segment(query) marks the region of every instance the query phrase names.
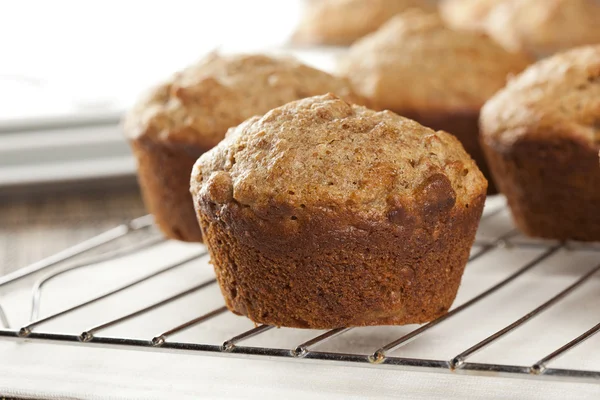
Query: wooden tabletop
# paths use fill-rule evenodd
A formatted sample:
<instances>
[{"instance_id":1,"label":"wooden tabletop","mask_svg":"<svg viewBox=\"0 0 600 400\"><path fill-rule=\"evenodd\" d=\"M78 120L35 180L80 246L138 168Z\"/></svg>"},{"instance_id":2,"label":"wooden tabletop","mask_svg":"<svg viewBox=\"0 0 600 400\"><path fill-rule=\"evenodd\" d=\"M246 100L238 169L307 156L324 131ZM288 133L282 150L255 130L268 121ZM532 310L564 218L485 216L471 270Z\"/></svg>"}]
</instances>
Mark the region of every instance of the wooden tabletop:
<instances>
[{"instance_id":1,"label":"wooden tabletop","mask_svg":"<svg viewBox=\"0 0 600 400\"><path fill-rule=\"evenodd\" d=\"M146 214L138 188L133 186L105 191L93 191L57 194L43 194L15 199L3 199L0 203L0 276L32 263L109 229L121 223Z\"/></svg>"}]
</instances>

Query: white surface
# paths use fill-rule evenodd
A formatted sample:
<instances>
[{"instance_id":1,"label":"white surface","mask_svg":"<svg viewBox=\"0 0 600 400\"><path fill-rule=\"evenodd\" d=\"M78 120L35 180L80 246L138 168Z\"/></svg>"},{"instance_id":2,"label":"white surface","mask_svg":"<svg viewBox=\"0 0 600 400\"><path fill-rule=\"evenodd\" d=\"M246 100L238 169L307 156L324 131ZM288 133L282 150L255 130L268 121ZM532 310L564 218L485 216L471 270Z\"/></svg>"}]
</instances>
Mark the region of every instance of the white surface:
<instances>
[{"instance_id":1,"label":"white surface","mask_svg":"<svg viewBox=\"0 0 600 400\"><path fill-rule=\"evenodd\" d=\"M596 399L600 397L600 385L473 377L369 368L360 368L291 361L226 358L203 355L178 355L170 354L35 343L18 343L0 340L0 393L7 395L84 398L235 398L373 398L398 397L414 399L514 399ZM409 357L448 359L531 310L570 284L599 261L598 252L569 252L563 251L524 275L512 284L434 329L393 354ZM550 310L470 359L474 361L529 365L597 323L600 287L600 277L596 277ZM167 243L144 253L65 275L49 284L43 295L42 317L161 267L167 262L185 258L201 249L199 245ZM94 305L38 327L37 331L79 333L95 325L120 316L212 277L212 270L203 259ZM98 336L121 336L146 339L222 305L218 287L213 286L136 319L99 332ZM505 277L539 254L539 250L500 249L494 251L468 266L455 305L462 303ZM317 348L322 351L371 353L374 349L412 330L414 326L357 328ZM174 336L170 340L217 344L254 326L247 320L228 313ZM282 328L273 330L247 341L243 345L291 348L320 332ZM595 337L553 364L551 367L600 369L599 337ZM22 283L0 298L13 325L20 326L27 321L29 302L29 285ZM478 234L481 239L492 238L512 228L506 214L487 219Z\"/></svg>"},{"instance_id":2,"label":"white surface","mask_svg":"<svg viewBox=\"0 0 600 400\"><path fill-rule=\"evenodd\" d=\"M88 1L60 0L50 2L43 0L25 0L0 3L2 50L0 69L0 120L57 115L69 115L80 112L100 112L125 109L142 90L194 61L215 48L250 51L256 49L277 46L287 41L298 17L300 2L296 0L221 0L217 1L171 0Z\"/></svg>"}]
</instances>

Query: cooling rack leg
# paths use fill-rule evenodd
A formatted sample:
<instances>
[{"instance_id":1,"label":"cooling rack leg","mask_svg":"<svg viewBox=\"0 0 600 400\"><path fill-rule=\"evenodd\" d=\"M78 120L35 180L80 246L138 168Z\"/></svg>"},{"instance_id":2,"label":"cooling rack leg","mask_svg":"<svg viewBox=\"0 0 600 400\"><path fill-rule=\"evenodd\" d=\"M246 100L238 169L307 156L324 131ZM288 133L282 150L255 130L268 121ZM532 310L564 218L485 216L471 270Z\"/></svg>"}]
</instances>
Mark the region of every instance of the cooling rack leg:
<instances>
[{"instance_id":1,"label":"cooling rack leg","mask_svg":"<svg viewBox=\"0 0 600 400\"><path fill-rule=\"evenodd\" d=\"M30 323L20 329L19 334L21 336L28 336L31 332L33 327L86 306L100 300L121 292L145 281L182 266L207 254L206 252L201 252L182 261L168 266L162 269L138 279L101 295L56 313Z\"/></svg>"},{"instance_id":2,"label":"cooling rack leg","mask_svg":"<svg viewBox=\"0 0 600 400\"><path fill-rule=\"evenodd\" d=\"M41 304L41 298L43 286L64 273L78 269L83 268L107 261L122 257L164 242L167 240L161 236L156 238L152 238L130 248L124 249L90 258L90 259L72 266L70 266L54 272L42 278L35 283L32 290L32 299L31 312L29 321L31 322L37 319L39 315L39 311Z\"/></svg>"},{"instance_id":3,"label":"cooling rack leg","mask_svg":"<svg viewBox=\"0 0 600 400\"><path fill-rule=\"evenodd\" d=\"M101 246L126 235L132 231L146 228L152 226L153 221L151 216L148 215L129 222L130 223L120 225L103 233L62 251L28 266L20 269L10 274L0 277L0 287L10 284L38 272L46 269L83 253Z\"/></svg>"}]
</instances>

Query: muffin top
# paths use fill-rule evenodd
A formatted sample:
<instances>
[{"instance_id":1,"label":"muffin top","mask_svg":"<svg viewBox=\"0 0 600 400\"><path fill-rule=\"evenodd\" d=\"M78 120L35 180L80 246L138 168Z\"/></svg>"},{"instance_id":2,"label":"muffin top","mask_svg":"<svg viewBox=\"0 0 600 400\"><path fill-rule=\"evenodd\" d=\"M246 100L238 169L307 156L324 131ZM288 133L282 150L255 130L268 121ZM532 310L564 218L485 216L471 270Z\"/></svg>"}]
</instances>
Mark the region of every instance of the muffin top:
<instances>
[{"instance_id":1,"label":"muffin top","mask_svg":"<svg viewBox=\"0 0 600 400\"><path fill-rule=\"evenodd\" d=\"M395 15L412 7L416 7L433 11L435 7L427 0L313 0L307 3L302 19L293 38L296 43L311 44L348 45L365 35L376 30L384 23Z\"/></svg>"},{"instance_id":2,"label":"muffin top","mask_svg":"<svg viewBox=\"0 0 600 400\"><path fill-rule=\"evenodd\" d=\"M491 10L501 2L507 0L440 0L439 7L440 14L448 25L452 28L458 29L475 30L480 30L484 31L486 20Z\"/></svg>"},{"instance_id":3,"label":"muffin top","mask_svg":"<svg viewBox=\"0 0 600 400\"><path fill-rule=\"evenodd\" d=\"M509 146L519 140L527 138L551 138L562 137L579 139L600 148L600 45L576 48L542 60L531 66L518 76L511 80L509 84L486 103L481 112L481 123L483 139L490 144Z\"/></svg>"},{"instance_id":4,"label":"muffin top","mask_svg":"<svg viewBox=\"0 0 600 400\"><path fill-rule=\"evenodd\" d=\"M401 117L389 111L376 112L363 107L349 104L332 94L328 94L292 102L269 112L262 117L254 117L229 131L225 139L216 147L199 158L192 172L191 191L200 201L198 206L207 208L235 203L252 209L257 215L266 214L275 210L296 210L300 213L315 210L332 213L347 212L375 221L383 218L392 221L408 214L434 214L450 212L453 208L466 207L477 198L485 195L487 182L475 164L455 137L445 132L436 132L409 119Z\"/></svg>"},{"instance_id":5,"label":"muffin top","mask_svg":"<svg viewBox=\"0 0 600 400\"><path fill-rule=\"evenodd\" d=\"M208 148L213 147L223 138L228 128L235 126L252 116L263 114L271 109L297 99L333 92L349 101L361 103L361 99L353 93L347 81L303 64L291 58L273 58L262 55L245 55L223 56L213 53L194 65L177 74L168 82L153 89L134 107L125 119L125 131L130 139L145 137L158 141L171 143L192 144Z\"/></svg>"},{"instance_id":6,"label":"muffin top","mask_svg":"<svg viewBox=\"0 0 600 400\"><path fill-rule=\"evenodd\" d=\"M458 112L478 111L487 99L505 85L507 77L524 69L529 60L521 54L510 54L483 34L448 29L437 14L427 14L417 10L410 10L395 17L376 32L363 38L351 47L348 54L340 63L340 72L349 77L356 91L370 100L375 108L393 110L400 113L409 111Z\"/></svg>"},{"instance_id":7,"label":"muffin top","mask_svg":"<svg viewBox=\"0 0 600 400\"><path fill-rule=\"evenodd\" d=\"M537 57L541 57L576 46L600 43L600 3L596 0L446 0L441 7L442 13L452 26L460 28L484 30L507 49L511 51L522 51Z\"/></svg>"}]
</instances>

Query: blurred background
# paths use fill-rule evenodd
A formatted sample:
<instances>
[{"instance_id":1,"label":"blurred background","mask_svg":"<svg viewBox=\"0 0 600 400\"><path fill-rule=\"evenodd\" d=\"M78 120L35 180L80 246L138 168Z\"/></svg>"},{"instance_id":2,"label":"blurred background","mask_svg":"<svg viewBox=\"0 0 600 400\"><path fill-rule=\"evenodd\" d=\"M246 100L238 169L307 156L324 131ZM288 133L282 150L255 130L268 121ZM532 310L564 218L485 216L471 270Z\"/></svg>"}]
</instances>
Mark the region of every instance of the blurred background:
<instances>
[{"instance_id":1,"label":"blurred background","mask_svg":"<svg viewBox=\"0 0 600 400\"><path fill-rule=\"evenodd\" d=\"M215 50L225 53L256 52L293 55L309 65L332 72L336 58L344 48L331 46L301 47L292 43L291 38L303 16L304 6L326 0L242 0L66 1L27 1L0 2L0 201L0 276L123 222L145 214L135 177L135 162L121 129L121 117L143 91ZM579 35L580 20L587 15L593 29L595 16L585 11L600 0L475 0L469 1L445 0L439 4L456 3L456 15L446 13L445 18L469 16L465 30L484 31L478 15L495 4L500 12L493 16L512 15L500 25L500 38L505 38L505 27L521 30L514 20L537 21L543 32L561 32L557 39L563 44L563 36ZM340 17L342 27L361 25L357 20L382 17L375 12L369 17L362 15L365 3L391 5L383 0L329 0L335 4L333 15L339 16L338 7L357 6L359 17L351 23ZM412 5L435 4L438 0L405 0ZM329 16L320 26L327 31L333 24ZM511 7L501 7L502 3L511 3ZM561 29L563 23L571 29Z\"/></svg>"},{"instance_id":2,"label":"blurred background","mask_svg":"<svg viewBox=\"0 0 600 400\"><path fill-rule=\"evenodd\" d=\"M231 0L209 1L159 0L155 1L114 1L92 2L70 1L33 1L3 2L0 6L0 107L0 275L44 257L132 218L145 214L135 179L135 162L120 129L120 117L142 91L215 49L225 52L261 50L279 52L286 45L300 15L301 2L293 0ZM306 62L327 69L330 60L320 52L295 51Z\"/></svg>"},{"instance_id":3,"label":"blurred background","mask_svg":"<svg viewBox=\"0 0 600 400\"><path fill-rule=\"evenodd\" d=\"M0 131L4 134L1 143L0 186L55 179L57 174L85 178L98 174L89 162L105 150L121 156L97 167L106 174L125 174L133 171L133 165L118 129L107 129L109 125L115 127L123 112L144 89L169 76L175 71L197 60L211 50L234 51L275 48L284 44L294 26L294 18L298 15L299 1L185 1L86 2L66 1L50 2L12 2L3 4L4 21L0 26L2 41L2 61L0 65ZM48 164L46 169L18 169L33 162L38 166L62 156L75 161L72 147L62 152L62 143L74 145L94 144L93 148L78 148L79 156L85 162L74 164L68 170L61 170L58 164ZM53 127L62 128L43 136L22 133L33 128L46 130ZM51 154L16 152L21 147L54 150ZM92 125L96 128L66 132L62 127ZM14 169L6 169L11 159ZM12 131L20 134L7 137Z\"/></svg>"}]
</instances>

